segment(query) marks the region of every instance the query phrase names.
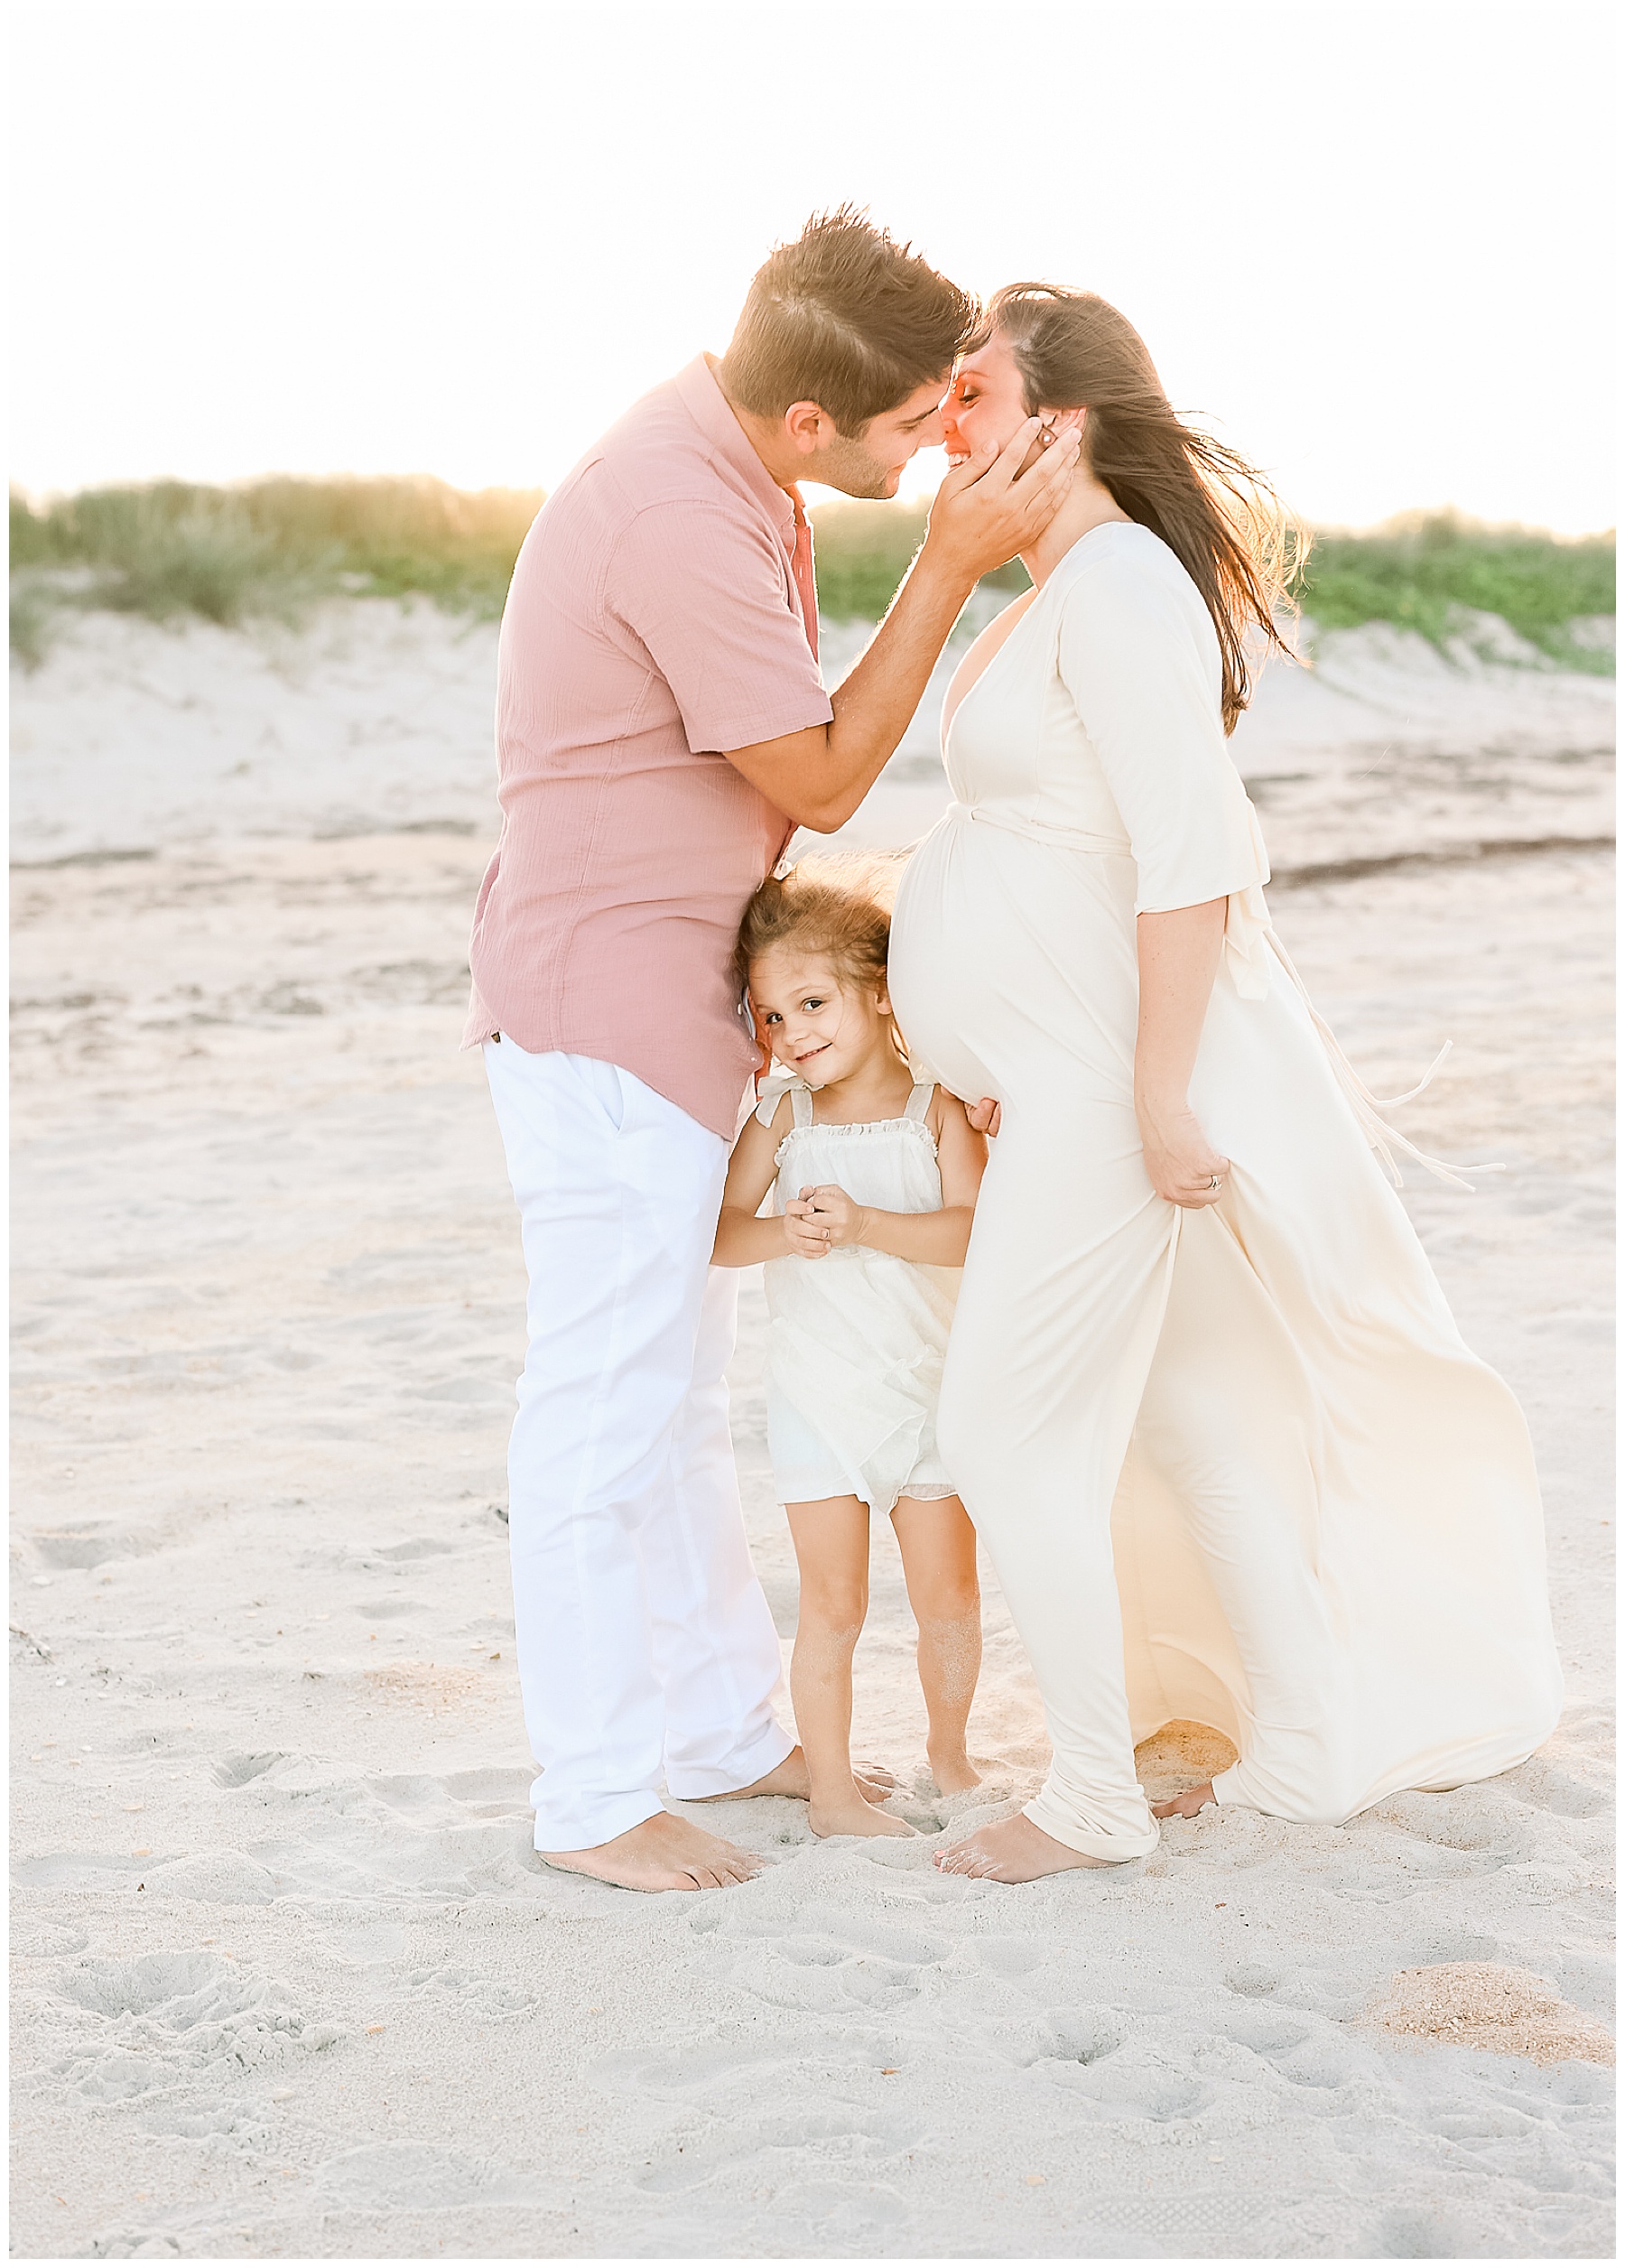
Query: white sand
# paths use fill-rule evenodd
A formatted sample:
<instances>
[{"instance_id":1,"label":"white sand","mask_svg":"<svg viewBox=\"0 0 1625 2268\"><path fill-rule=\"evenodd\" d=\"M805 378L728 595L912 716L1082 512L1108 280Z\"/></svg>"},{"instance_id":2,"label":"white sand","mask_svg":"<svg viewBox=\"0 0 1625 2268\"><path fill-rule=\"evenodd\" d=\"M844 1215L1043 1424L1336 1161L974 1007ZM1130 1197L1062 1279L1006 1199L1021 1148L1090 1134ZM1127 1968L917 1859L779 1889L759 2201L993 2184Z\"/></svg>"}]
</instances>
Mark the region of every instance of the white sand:
<instances>
[{"instance_id":1,"label":"white sand","mask_svg":"<svg viewBox=\"0 0 1625 2268\"><path fill-rule=\"evenodd\" d=\"M1430 853L1436 860L1278 889L1277 920L1324 1009L1379 1086L1456 1038L1450 1069L1405 1120L1417 1140L1512 1165L1474 1197L1425 1185L1407 1199L1470 1335L1524 1397L1548 1483L1556 1613L1572 1697L1560 1735L1522 1770L1451 1796L1402 1796L1343 1829L1291 1829L1242 1812L1173 1824L1147 1864L1018 1891L938 1877L918 1845L813 1845L794 1804L715 1807L707 1816L773 1862L738 1892L641 1900L540 1871L531 1853L500 1502L523 1291L516 1234L477 1061L455 1054L469 908L489 831L490 631L358 604L267 651L241 636L92 619L17 695L17 897L20 1377L14 1607L14 2251L31 2256L1598 2257L1611 2253L1609 2074L1583 2021L1608 2017L1608 859L1597 849L1471 857L1471 846L1604 834L1608 684L1436 657L1380 633L1327 642L1317 680L1272 679L1241 747L1281 869ZM860 1743L911 1782L905 1813L935 1833L896 1552L883 1537L859 1685ZM1021 1653L989 1585L988 1665L971 1733L998 1810L1036 1783L1044 1737ZM761 1437L759 1291L748 1284L736 1408L754 1548L786 1636L795 1583ZM1387 2024L1383 2009L1476 2011L1489 1969L1520 1972L1523 2055ZM872 835L899 840L941 807L915 736L863 817ZM1156 1790L1210 1769L1212 1736L1170 1733L1141 1759Z\"/></svg>"}]
</instances>

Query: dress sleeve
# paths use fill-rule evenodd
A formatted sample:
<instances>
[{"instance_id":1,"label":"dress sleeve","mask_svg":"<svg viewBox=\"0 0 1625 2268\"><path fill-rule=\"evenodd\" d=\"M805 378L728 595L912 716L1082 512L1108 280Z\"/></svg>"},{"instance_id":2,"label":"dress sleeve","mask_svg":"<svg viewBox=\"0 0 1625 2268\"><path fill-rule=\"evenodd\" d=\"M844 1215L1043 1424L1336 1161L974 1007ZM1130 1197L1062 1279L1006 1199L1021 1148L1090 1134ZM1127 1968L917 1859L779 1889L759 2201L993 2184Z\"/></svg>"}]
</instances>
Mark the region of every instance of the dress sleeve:
<instances>
[{"instance_id":1,"label":"dress sleeve","mask_svg":"<svg viewBox=\"0 0 1625 2268\"><path fill-rule=\"evenodd\" d=\"M786 601L785 562L775 557L769 532L710 501L664 500L638 511L616 548L605 591L609 609L643 645L675 701L692 751L722 755L831 720L833 712L801 619Z\"/></svg>"},{"instance_id":2,"label":"dress sleeve","mask_svg":"<svg viewBox=\"0 0 1625 2268\"><path fill-rule=\"evenodd\" d=\"M1269 879L1268 862L1255 814L1224 744L1213 644L1199 636L1181 594L1152 567L1116 557L1081 572L1063 600L1058 653L1059 672L1100 760L1128 833L1138 869L1136 913L1169 911L1244 892Z\"/></svg>"}]
</instances>

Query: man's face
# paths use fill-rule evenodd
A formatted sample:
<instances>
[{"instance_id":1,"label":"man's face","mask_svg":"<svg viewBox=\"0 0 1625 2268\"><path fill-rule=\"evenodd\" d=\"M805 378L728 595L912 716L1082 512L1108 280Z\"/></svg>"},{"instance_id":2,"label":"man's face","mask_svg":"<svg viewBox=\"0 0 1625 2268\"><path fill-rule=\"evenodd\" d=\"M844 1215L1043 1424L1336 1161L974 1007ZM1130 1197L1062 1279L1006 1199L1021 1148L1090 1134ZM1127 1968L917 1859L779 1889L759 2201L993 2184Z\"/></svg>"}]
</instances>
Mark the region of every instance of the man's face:
<instances>
[{"instance_id":1,"label":"man's face","mask_svg":"<svg viewBox=\"0 0 1625 2268\"><path fill-rule=\"evenodd\" d=\"M842 436L831 422L827 437L809 458L805 477L853 497L885 500L896 497L903 469L920 448L939 445L943 438L941 407L948 374L919 386L896 407L872 418L857 437Z\"/></svg>"}]
</instances>

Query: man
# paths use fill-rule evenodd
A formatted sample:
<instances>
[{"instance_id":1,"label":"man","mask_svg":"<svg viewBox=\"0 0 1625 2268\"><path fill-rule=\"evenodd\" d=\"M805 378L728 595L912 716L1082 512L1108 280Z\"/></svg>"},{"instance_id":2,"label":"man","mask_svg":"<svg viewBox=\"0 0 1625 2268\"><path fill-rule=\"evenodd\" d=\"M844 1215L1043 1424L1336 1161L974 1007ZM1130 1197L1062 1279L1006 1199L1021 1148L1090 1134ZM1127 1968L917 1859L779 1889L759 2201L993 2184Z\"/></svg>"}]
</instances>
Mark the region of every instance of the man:
<instances>
[{"instance_id":1,"label":"man","mask_svg":"<svg viewBox=\"0 0 1625 2268\"><path fill-rule=\"evenodd\" d=\"M1060 445L1020 476L1035 424L943 482L921 552L871 646L831 698L820 680L811 534L795 483L807 478L858 497L891 497L914 451L941 441L939 404L975 310L966 295L852 210L816 218L759 271L725 358L701 357L637 404L582 459L536 518L517 561L501 633L497 720L502 833L475 912L469 1044L482 1043L523 1228L529 1279L529 1344L510 1452L510 1531L520 1682L535 1759L536 1847L550 1864L640 1890L720 1886L755 1872L752 1857L664 1809L660 1796L806 1795L805 1765L770 1708L780 1669L776 1636L744 1540L723 1378L733 1341L735 1277L709 1268L725 1168L757 1056L730 968L738 915L799 824L827 832L849 818L896 746L970 590L1048 523L1072 460Z\"/></svg>"}]
</instances>

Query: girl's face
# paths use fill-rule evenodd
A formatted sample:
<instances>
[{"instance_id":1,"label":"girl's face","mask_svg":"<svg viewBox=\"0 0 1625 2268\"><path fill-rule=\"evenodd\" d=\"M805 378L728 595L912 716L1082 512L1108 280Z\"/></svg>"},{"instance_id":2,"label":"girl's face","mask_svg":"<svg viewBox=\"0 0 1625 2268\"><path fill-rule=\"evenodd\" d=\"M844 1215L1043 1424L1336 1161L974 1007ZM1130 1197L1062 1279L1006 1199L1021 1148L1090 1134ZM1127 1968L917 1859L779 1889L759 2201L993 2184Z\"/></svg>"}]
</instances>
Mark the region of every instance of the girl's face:
<instances>
[{"instance_id":1,"label":"girl's face","mask_svg":"<svg viewBox=\"0 0 1625 2268\"><path fill-rule=\"evenodd\" d=\"M1029 414L1026 406L1023 379L1011 348L997 332L985 345L960 362L942 409L943 442L951 464L961 462L984 445L1002 449Z\"/></svg>"},{"instance_id":2,"label":"girl's face","mask_svg":"<svg viewBox=\"0 0 1625 2268\"><path fill-rule=\"evenodd\" d=\"M818 1089L851 1075L882 1048L891 1048L890 1005L884 988L864 987L843 976L829 958L787 945L773 949L751 963L748 974L749 999L757 1025L777 1063Z\"/></svg>"}]
</instances>

